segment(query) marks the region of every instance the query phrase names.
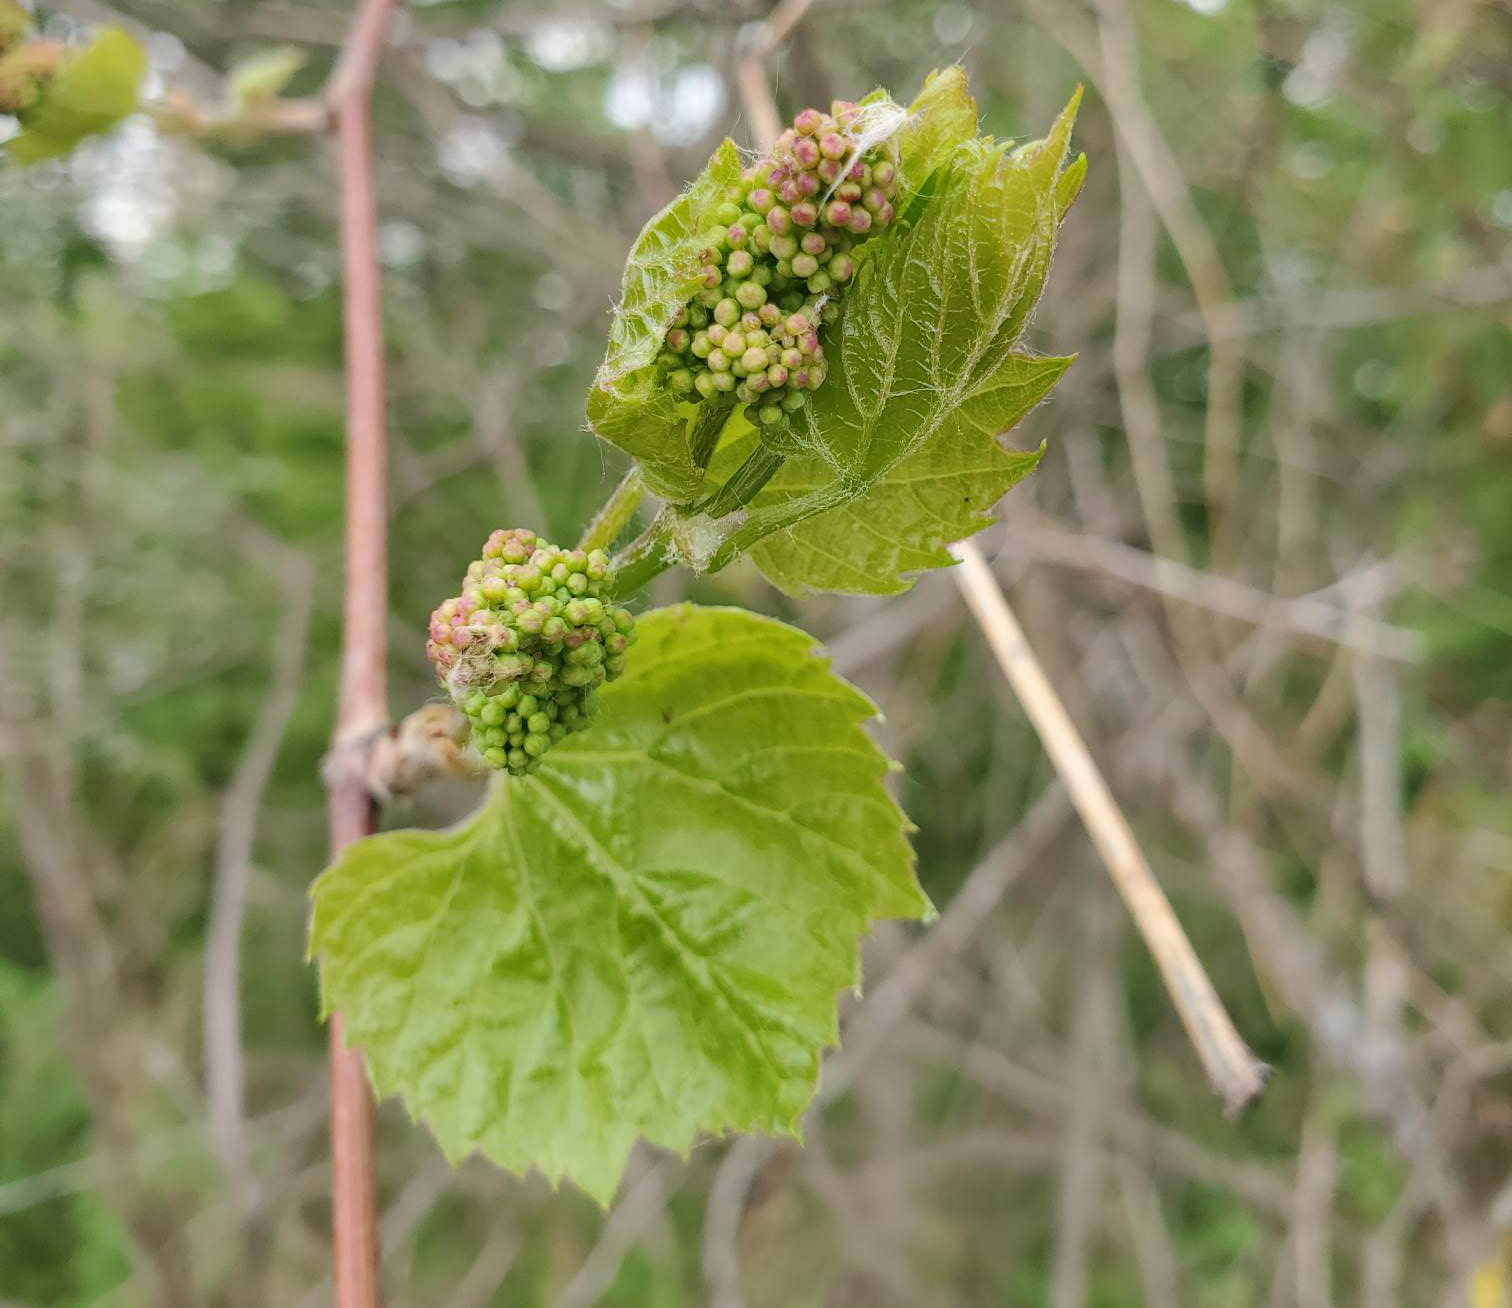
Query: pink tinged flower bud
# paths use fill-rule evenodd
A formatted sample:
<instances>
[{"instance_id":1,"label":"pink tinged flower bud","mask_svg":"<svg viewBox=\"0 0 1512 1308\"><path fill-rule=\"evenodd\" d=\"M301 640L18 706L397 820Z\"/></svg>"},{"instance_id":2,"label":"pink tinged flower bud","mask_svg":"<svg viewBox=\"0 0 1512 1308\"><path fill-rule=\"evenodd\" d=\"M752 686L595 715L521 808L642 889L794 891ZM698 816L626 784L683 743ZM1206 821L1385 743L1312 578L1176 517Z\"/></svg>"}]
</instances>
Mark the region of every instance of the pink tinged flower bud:
<instances>
[{"instance_id":1,"label":"pink tinged flower bud","mask_svg":"<svg viewBox=\"0 0 1512 1308\"><path fill-rule=\"evenodd\" d=\"M859 112L855 102L837 99L832 101L830 113L842 125L848 125L858 117Z\"/></svg>"},{"instance_id":2,"label":"pink tinged flower bud","mask_svg":"<svg viewBox=\"0 0 1512 1308\"><path fill-rule=\"evenodd\" d=\"M759 187L751 192L749 199L750 207L759 214L765 214L775 202L775 197L772 191L763 187Z\"/></svg>"},{"instance_id":3,"label":"pink tinged flower bud","mask_svg":"<svg viewBox=\"0 0 1512 1308\"><path fill-rule=\"evenodd\" d=\"M822 184L816 173L806 172L799 177L797 182L798 188L804 197L810 198L817 194Z\"/></svg>"},{"instance_id":4,"label":"pink tinged flower bud","mask_svg":"<svg viewBox=\"0 0 1512 1308\"><path fill-rule=\"evenodd\" d=\"M806 108L796 115L793 121L793 126L798 133L806 137L812 136L818 128L823 117L818 110L813 108Z\"/></svg>"},{"instance_id":5,"label":"pink tinged flower bud","mask_svg":"<svg viewBox=\"0 0 1512 1308\"><path fill-rule=\"evenodd\" d=\"M730 327L738 321L741 312L739 304L731 297L724 297L714 308L713 315L717 325L724 328ZM715 337L711 337L717 345L720 339Z\"/></svg>"},{"instance_id":6,"label":"pink tinged flower bud","mask_svg":"<svg viewBox=\"0 0 1512 1308\"><path fill-rule=\"evenodd\" d=\"M760 370L764 370L767 366L765 348L752 345L748 348L741 357L741 361L748 371L753 374Z\"/></svg>"},{"instance_id":7,"label":"pink tinged flower bud","mask_svg":"<svg viewBox=\"0 0 1512 1308\"><path fill-rule=\"evenodd\" d=\"M740 223L734 223L727 229L727 239L732 250L739 250L747 244L750 235L746 228Z\"/></svg>"},{"instance_id":8,"label":"pink tinged flower bud","mask_svg":"<svg viewBox=\"0 0 1512 1308\"><path fill-rule=\"evenodd\" d=\"M808 317L800 311L789 315L784 324L784 328L789 335L799 337L807 333L811 330L812 325Z\"/></svg>"},{"instance_id":9,"label":"pink tinged flower bud","mask_svg":"<svg viewBox=\"0 0 1512 1308\"><path fill-rule=\"evenodd\" d=\"M750 376L745 384L747 388L751 393L759 395L770 389L770 384L764 371Z\"/></svg>"},{"instance_id":10,"label":"pink tinged flower bud","mask_svg":"<svg viewBox=\"0 0 1512 1308\"><path fill-rule=\"evenodd\" d=\"M855 262L851 256L842 254L833 256L827 267L830 276L838 283L845 283L851 280L855 271Z\"/></svg>"},{"instance_id":11,"label":"pink tinged flower bud","mask_svg":"<svg viewBox=\"0 0 1512 1308\"><path fill-rule=\"evenodd\" d=\"M775 328L782 319L782 312L777 305L769 301L760 308L757 315L760 325L767 328Z\"/></svg>"},{"instance_id":12,"label":"pink tinged flower bud","mask_svg":"<svg viewBox=\"0 0 1512 1308\"><path fill-rule=\"evenodd\" d=\"M774 148L776 153L784 153L790 150L796 141L798 134L794 129L790 128L783 131L778 137Z\"/></svg>"},{"instance_id":13,"label":"pink tinged flower bud","mask_svg":"<svg viewBox=\"0 0 1512 1308\"><path fill-rule=\"evenodd\" d=\"M823 383L827 375L827 369L821 365L815 365L809 369L807 388L811 391L817 390Z\"/></svg>"},{"instance_id":14,"label":"pink tinged flower bud","mask_svg":"<svg viewBox=\"0 0 1512 1308\"><path fill-rule=\"evenodd\" d=\"M731 359L721 348L715 348L708 357L707 364L711 371L721 374L727 373L730 367Z\"/></svg>"},{"instance_id":15,"label":"pink tinged flower bud","mask_svg":"<svg viewBox=\"0 0 1512 1308\"><path fill-rule=\"evenodd\" d=\"M854 204L862 198L862 188L855 182L845 182L835 189L835 198Z\"/></svg>"},{"instance_id":16,"label":"pink tinged flower bud","mask_svg":"<svg viewBox=\"0 0 1512 1308\"><path fill-rule=\"evenodd\" d=\"M752 179L755 188L767 188L774 184L773 174L776 170L776 166L772 160L766 159L757 162L751 169Z\"/></svg>"},{"instance_id":17,"label":"pink tinged flower bud","mask_svg":"<svg viewBox=\"0 0 1512 1308\"><path fill-rule=\"evenodd\" d=\"M871 169L862 158L857 158L851 165L847 173L848 180L856 182L864 186L870 181Z\"/></svg>"},{"instance_id":18,"label":"pink tinged flower bud","mask_svg":"<svg viewBox=\"0 0 1512 1308\"><path fill-rule=\"evenodd\" d=\"M769 251L779 260L790 259L798 252L799 246L798 240L790 234L773 235Z\"/></svg>"},{"instance_id":19,"label":"pink tinged flower bud","mask_svg":"<svg viewBox=\"0 0 1512 1308\"><path fill-rule=\"evenodd\" d=\"M755 311L743 314L740 321L740 331L748 336L762 330L762 319L759 312Z\"/></svg>"},{"instance_id":20,"label":"pink tinged flower bud","mask_svg":"<svg viewBox=\"0 0 1512 1308\"><path fill-rule=\"evenodd\" d=\"M888 226L895 218L895 208L890 202L882 206L874 215L874 225L879 228Z\"/></svg>"},{"instance_id":21,"label":"pink tinged flower bud","mask_svg":"<svg viewBox=\"0 0 1512 1308\"><path fill-rule=\"evenodd\" d=\"M790 347L782 350L778 361L789 371L801 368L806 358L801 351L796 348Z\"/></svg>"},{"instance_id":22,"label":"pink tinged flower bud","mask_svg":"<svg viewBox=\"0 0 1512 1308\"><path fill-rule=\"evenodd\" d=\"M744 353L746 346L744 334L738 331L731 331L726 336L720 348L729 357L733 359Z\"/></svg>"},{"instance_id":23,"label":"pink tinged flower bud","mask_svg":"<svg viewBox=\"0 0 1512 1308\"><path fill-rule=\"evenodd\" d=\"M752 246L760 253L764 253L768 250L772 234L771 230L766 223L761 223L752 231L751 242Z\"/></svg>"},{"instance_id":24,"label":"pink tinged flower bud","mask_svg":"<svg viewBox=\"0 0 1512 1308\"><path fill-rule=\"evenodd\" d=\"M684 328L674 327L668 331L665 340L666 348L680 353L686 349L690 340L688 332ZM489 582L484 583L484 593L490 599L494 598L488 588Z\"/></svg>"},{"instance_id":25,"label":"pink tinged flower bud","mask_svg":"<svg viewBox=\"0 0 1512 1308\"><path fill-rule=\"evenodd\" d=\"M825 212L826 221L836 227L847 227L852 215L852 209L848 202L841 200L835 200L828 205Z\"/></svg>"},{"instance_id":26,"label":"pink tinged flower bud","mask_svg":"<svg viewBox=\"0 0 1512 1308\"><path fill-rule=\"evenodd\" d=\"M749 250L740 249L733 251L727 263L727 270L729 275L735 277L743 277L748 276L754 266L754 257Z\"/></svg>"},{"instance_id":27,"label":"pink tinged flower bud","mask_svg":"<svg viewBox=\"0 0 1512 1308\"><path fill-rule=\"evenodd\" d=\"M817 164L823 151L823 146L822 142L818 144L808 137L798 138L792 148L792 155L796 162L805 170L814 168Z\"/></svg>"},{"instance_id":28,"label":"pink tinged flower bud","mask_svg":"<svg viewBox=\"0 0 1512 1308\"><path fill-rule=\"evenodd\" d=\"M802 198L802 193L799 189L797 182L793 180L786 180L779 186L777 194L778 198L783 205L791 206Z\"/></svg>"},{"instance_id":29,"label":"pink tinged flower bud","mask_svg":"<svg viewBox=\"0 0 1512 1308\"><path fill-rule=\"evenodd\" d=\"M864 207L874 215L888 204L888 199L881 189L874 186L863 193L862 200Z\"/></svg>"},{"instance_id":30,"label":"pink tinged flower bud","mask_svg":"<svg viewBox=\"0 0 1512 1308\"><path fill-rule=\"evenodd\" d=\"M817 257L824 254L828 247L828 242L823 234L811 231L804 234L801 241L801 247L804 253Z\"/></svg>"},{"instance_id":31,"label":"pink tinged flower bud","mask_svg":"<svg viewBox=\"0 0 1512 1308\"><path fill-rule=\"evenodd\" d=\"M765 376L770 386L774 388L780 388L785 384L788 378L788 370L780 364L771 364L766 369Z\"/></svg>"},{"instance_id":32,"label":"pink tinged flower bud","mask_svg":"<svg viewBox=\"0 0 1512 1308\"><path fill-rule=\"evenodd\" d=\"M869 231L874 223L873 215L863 208L856 208L851 211L847 224L850 231L854 234L860 235Z\"/></svg>"},{"instance_id":33,"label":"pink tinged flower bud","mask_svg":"<svg viewBox=\"0 0 1512 1308\"><path fill-rule=\"evenodd\" d=\"M808 389L810 380L810 371L806 368L800 368L790 372L789 381L792 387L802 389Z\"/></svg>"},{"instance_id":34,"label":"pink tinged flower bud","mask_svg":"<svg viewBox=\"0 0 1512 1308\"><path fill-rule=\"evenodd\" d=\"M818 219L818 212L816 207L812 202L804 200L792 206L791 215L794 225L805 228L814 226Z\"/></svg>"},{"instance_id":35,"label":"pink tinged flower bud","mask_svg":"<svg viewBox=\"0 0 1512 1308\"><path fill-rule=\"evenodd\" d=\"M871 183L877 187L886 188L892 185L896 178L897 172L895 165L887 160L883 160L871 165Z\"/></svg>"},{"instance_id":36,"label":"pink tinged flower bud","mask_svg":"<svg viewBox=\"0 0 1512 1308\"><path fill-rule=\"evenodd\" d=\"M819 265L817 260L814 256L805 253L797 255L792 261L794 275L801 278L808 278L812 276L818 271Z\"/></svg>"},{"instance_id":37,"label":"pink tinged flower bud","mask_svg":"<svg viewBox=\"0 0 1512 1308\"><path fill-rule=\"evenodd\" d=\"M701 268L699 275L699 281L704 288L712 290L718 288L724 278L718 266L710 264Z\"/></svg>"},{"instance_id":38,"label":"pink tinged flower bud","mask_svg":"<svg viewBox=\"0 0 1512 1308\"><path fill-rule=\"evenodd\" d=\"M773 238L788 235L792 229L792 216L788 209L780 206L774 206L767 214L765 218L765 224Z\"/></svg>"},{"instance_id":39,"label":"pink tinged flower bud","mask_svg":"<svg viewBox=\"0 0 1512 1308\"><path fill-rule=\"evenodd\" d=\"M818 143L818 151L823 157L835 160L840 160L846 157L850 152L851 144L847 138L836 132L832 132L824 135Z\"/></svg>"},{"instance_id":40,"label":"pink tinged flower bud","mask_svg":"<svg viewBox=\"0 0 1512 1308\"><path fill-rule=\"evenodd\" d=\"M723 325L716 323L710 325L705 334L712 346L716 347L720 346L725 338L728 329ZM700 357L708 358L707 354Z\"/></svg>"},{"instance_id":41,"label":"pink tinged flower bud","mask_svg":"<svg viewBox=\"0 0 1512 1308\"><path fill-rule=\"evenodd\" d=\"M841 165L839 161L830 159L822 159L815 171L816 176L826 185L834 184L839 178L841 170Z\"/></svg>"},{"instance_id":42,"label":"pink tinged flower bud","mask_svg":"<svg viewBox=\"0 0 1512 1308\"><path fill-rule=\"evenodd\" d=\"M821 349L818 336L816 331L810 330L800 339L798 347L807 355L811 357L815 356Z\"/></svg>"}]
</instances>

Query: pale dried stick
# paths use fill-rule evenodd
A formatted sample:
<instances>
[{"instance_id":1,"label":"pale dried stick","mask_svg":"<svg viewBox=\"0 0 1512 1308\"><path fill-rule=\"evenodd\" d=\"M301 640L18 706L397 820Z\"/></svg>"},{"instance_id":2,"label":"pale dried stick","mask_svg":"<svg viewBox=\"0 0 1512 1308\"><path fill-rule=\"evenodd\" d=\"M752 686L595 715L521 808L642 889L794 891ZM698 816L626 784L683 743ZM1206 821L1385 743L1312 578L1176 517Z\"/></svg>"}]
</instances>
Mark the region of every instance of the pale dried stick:
<instances>
[{"instance_id":1,"label":"pale dried stick","mask_svg":"<svg viewBox=\"0 0 1512 1308\"><path fill-rule=\"evenodd\" d=\"M950 547L961 566L951 571L972 613L1061 778L1115 884L1153 956L1183 1024L1214 1087L1232 1115L1261 1091L1267 1070L1240 1038L1078 731L1037 660L986 561L973 541L965 540Z\"/></svg>"}]
</instances>

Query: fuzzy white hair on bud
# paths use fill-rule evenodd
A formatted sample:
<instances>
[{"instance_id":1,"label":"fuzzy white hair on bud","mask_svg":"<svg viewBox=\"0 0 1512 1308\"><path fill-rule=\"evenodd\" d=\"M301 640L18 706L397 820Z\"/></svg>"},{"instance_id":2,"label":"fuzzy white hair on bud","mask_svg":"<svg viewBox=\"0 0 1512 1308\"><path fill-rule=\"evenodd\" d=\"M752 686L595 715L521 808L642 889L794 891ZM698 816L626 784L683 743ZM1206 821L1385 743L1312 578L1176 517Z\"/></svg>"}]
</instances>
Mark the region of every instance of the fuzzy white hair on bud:
<instances>
[{"instance_id":1,"label":"fuzzy white hair on bud","mask_svg":"<svg viewBox=\"0 0 1512 1308\"><path fill-rule=\"evenodd\" d=\"M910 118L908 111L891 100L882 100L856 107L854 121L846 127L846 133L853 144L835 181L830 183L820 202L821 210L833 197L836 190L845 181L851 167L870 150L896 136Z\"/></svg>"}]
</instances>

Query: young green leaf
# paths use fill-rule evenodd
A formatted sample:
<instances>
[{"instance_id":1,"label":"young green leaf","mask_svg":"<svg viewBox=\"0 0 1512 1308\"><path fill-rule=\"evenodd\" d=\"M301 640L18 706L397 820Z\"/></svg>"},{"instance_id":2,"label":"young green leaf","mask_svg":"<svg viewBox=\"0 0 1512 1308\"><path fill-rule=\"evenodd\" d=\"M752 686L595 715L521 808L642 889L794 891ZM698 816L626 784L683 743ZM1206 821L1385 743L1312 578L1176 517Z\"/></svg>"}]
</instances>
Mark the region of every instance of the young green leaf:
<instances>
[{"instance_id":1,"label":"young green leaf","mask_svg":"<svg viewBox=\"0 0 1512 1308\"><path fill-rule=\"evenodd\" d=\"M691 426L697 406L678 399L657 377L654 362L676 313L697 291L705 236L726 191L740 181L740 162L733 143L726 139L691 186L646 223L627 261L620 302L611 321L608 350L588 400L587 417L596 434L635 457L651 490L679 502L693 498L705 473L692 456Z\"/></svg>"},{"instance_id":2,"label":"young green leaf","mask_svg":"<svg viewBox=\"0 0 1512 1308\"><path fill-rule=\"evenodd\" d=\"M281 46L259 51L240 60L228 70L225 81L228 98L233 109L238 112L272 101L281 95L306 62L305 53L296 47Z\"/></svg>"},{"instance_id":3,"label":"young green leaf","mask_svg":"<svg viewBox=\"0 0 1512 1308\"><path fill-rule=\"evenodd\" d=\"M938 169L948 164L958 147L977 135L978 108L969 92L966 74L958 65L930 73L919 94L909 107L909 120L898 135L900 170L906 186L914 192Z\"/></svg>"},{"instance_id":4,"label":"young green leaf","mask_svg":"<svg viewBox=\"0 0 1512 1308\"><path fill-rule=\"evenodd\" d=\"M859 726L875 710L862 694L834 675L804 632L743 611L679 606L642 617L636 656L621 679L603 691L600 715L590 730L562 741L532 776L498 783L476 815L448 832L395 831L354 844L314 885L311 953L319 957L324 1009L340 1011L380 1094L401 1094L412 1114L427 1121L451 1159L478 1150L505 1168L571 1179L603 1204L612 1198L635 1137L685 1152L698 1131L753 1130L792 1133L816 1088L821 1050L836 1040L836 993L859 983L858 941L877 917L923 915L929 907L914 878L906 821L882 785L889 764Z\"/></svg>"},{"instance_id":5,"label":"young green leaf","mask_svg":"<svg viewBox=\"0 0 1512 1308\"><path fill-rule=\"evenodd\" d=\"M1035 465L1038 455L1004 451L998 438L1046 395L1071 361L1022 352L1020 340L1047 273L1057 228L1074 189L1059 180L1077 102L1074 98L1048 138L1006 155L1003 147L976 140L957 147L938 193L912 229L880 245L846 302L832 339L830 378L793 422L790 438L800 449L753 501L749 519L736 530L750 537L752 557L774 582L791 592L814 588L885 594L908 588L907 573L950 563L945 546L986 526L988 509ZM1080 164L1064 175L1080 177Z\"/></svg>"},{"instance_id":6,"label":"young green leaf","mask_svg":"<svg viewBox=\"0 0 1512 1308\"><path fill-rule=\"evenodd\" d=\"M68 154L87 136L106 131L138 108L138 91L147 67L146 53L138 43L120 29L103 28L84 50L64 56L37 106L24 115L25 130L3 147L13 161L24 165Z\"/></svg>"}]
</instances>

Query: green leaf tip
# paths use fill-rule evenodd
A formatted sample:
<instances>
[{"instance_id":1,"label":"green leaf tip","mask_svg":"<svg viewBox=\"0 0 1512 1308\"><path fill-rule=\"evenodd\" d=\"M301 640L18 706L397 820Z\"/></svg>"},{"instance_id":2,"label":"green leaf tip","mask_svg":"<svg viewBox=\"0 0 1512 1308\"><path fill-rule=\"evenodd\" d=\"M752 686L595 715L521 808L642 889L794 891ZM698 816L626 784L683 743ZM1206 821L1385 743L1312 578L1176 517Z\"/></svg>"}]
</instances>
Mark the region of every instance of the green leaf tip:
<instances>
[{"instance_id":1,"label":"green leaf tip","mask_svg":"<svg viewBox=\"0 0 1512 1308\"><path fill-rule=\"evenodd\" d=\"M446 832L392 831L354 844L312 886L311 953L319 959L323 1011L339 1011L380 1095L398 1094L454 1161L476 1150L507 1169L569 1180L607 1205L638 1136L684 1155L700 1133L753 1130L793 1135L816 1089L822 1049L837 1040L836 996L859 984L859 941L877 918L930 913L914 875L905 817L882 785L889 762L861 728L875 706L834 673L807 633L746 611L678 606L643 615L635 658L621 679L605 689L594 726L561 742L532 776L498 781L475 815Z\"/></svg>"}]
</instances>

